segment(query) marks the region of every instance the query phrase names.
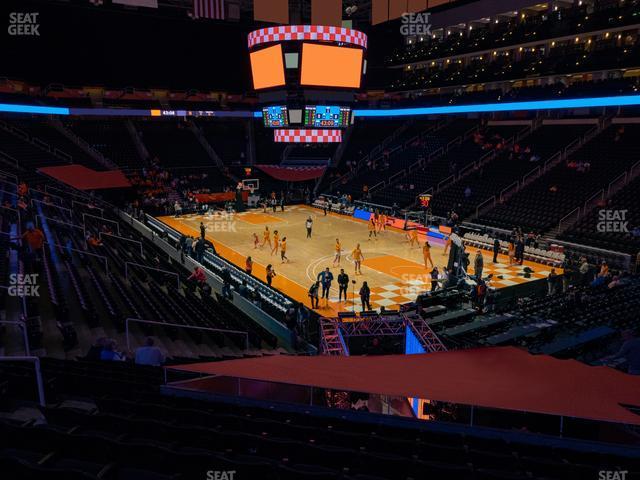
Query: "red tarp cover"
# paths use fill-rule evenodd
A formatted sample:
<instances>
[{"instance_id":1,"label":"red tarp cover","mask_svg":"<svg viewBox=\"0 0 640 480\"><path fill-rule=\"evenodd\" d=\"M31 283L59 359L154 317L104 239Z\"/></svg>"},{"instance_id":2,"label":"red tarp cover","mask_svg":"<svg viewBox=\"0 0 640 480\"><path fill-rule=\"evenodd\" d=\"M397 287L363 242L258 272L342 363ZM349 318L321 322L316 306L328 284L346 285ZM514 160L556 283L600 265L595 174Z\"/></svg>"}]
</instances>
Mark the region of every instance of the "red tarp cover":
<instances>
[{"instance_id":1,"label":"red tarp cover","mask_svg":"<svg viewBox=\"0 0 640 480\"><path fill-rule=\"evenodd\" d=\"M620 405L638 405L640 401L640 377L628 375L606 367L591 367L574 360L559 360L545 355L533 355L513 347L497 347L426 354L407 355L342 357L338 356L277 356L184 365L170 368L194 372L308 386L436 400L485 407L541 413L640 425L640 417Z\"/></svg>"},{"instance_id":2,"label":"red tarp cover","mask_svg":"<svg viewBox=\"0 0 640 480\"><path fill-rule=\"evenodd\" d=\"M72 165L45 167L40 168L39 171L79 190L92 190L114 188L123 188L131 186L130 182L120 170L100 171L93 170L81 165L71 164Z\"/></svg>"},{"instance_id":3,"label":"red tarp cover","mask_svg":"<svg viewBox=\"0 0 640 480\"><path fill-rule=\"evenodd\" d=\"M310 180L318 178L324 173L326 166L291 167L275 165L256 165L256 167L277 180L297 182Z\"/></svg>"}]
</instances>

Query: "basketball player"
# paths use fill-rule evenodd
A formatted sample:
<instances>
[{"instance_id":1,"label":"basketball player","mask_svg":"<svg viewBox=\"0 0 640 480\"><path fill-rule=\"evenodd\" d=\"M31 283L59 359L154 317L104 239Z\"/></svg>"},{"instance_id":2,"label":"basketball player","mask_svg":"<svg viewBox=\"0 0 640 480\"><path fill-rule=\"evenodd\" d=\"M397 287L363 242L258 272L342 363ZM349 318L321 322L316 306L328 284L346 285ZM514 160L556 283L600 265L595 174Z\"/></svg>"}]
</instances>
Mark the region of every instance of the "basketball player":
<instances>
[{"instance_id":1,"label":"basketball player","mask_svg":"<svg viewBox=\"0 0 640 480\"><path fill-rule=\"evenodd\" d=\"M312 236L312 231L313 221L310 215L305 222L305 225L307 233L306 238L311 238Z\"/></svg>"},{"instance_id":2,"label":"basketball player","mask_svg":"<svg viewBox=\"0 0 640 480\"><path fill-rule=\"evenodd\" d=\"M278 230L274 230L273 237L273 247L271 251L271 255L275 254L277 255L280 244L279 239L280 241Z\"/></svg>"},{"instance_id":3,"label":"basketball player","mask_svg":"<svg viewBox=\"0 0 640 480\"><path fill-rule=\"evenodd\" d=\"M413 248L414 244L419 246L418 235L417 229L413 229L409 231L408 236L410 247Z\"/></svg>"},{"instance_id":4,"label":"basketball player","mask_svg":"<svg viewBox=\"0 0 640 480\"><path fill-rule=\"evenodd\" d=\"M341 256L341 246L340 242L338 238L336 238L335 249L335 255L334 259L333 264L334 267L340 264Z\"/></svg>"},{"instance_id":5,"label":"basketball player","mask_svg":"<svg viewBox=\"0 0 640 480\"><path fill-rule=\"evenodd\" d=\"M287 245L286 241L286 237L283 237L283 238L280 245L281 258L281 262L284 263L288 263L289 261L288 257L286 255Z\"/></svg>"},{"instance_id":6,"label":"basketball player","mask_svg":"<svg viewBox=\"0 0 640 480\"><path fill-rule=\"evenodd\" d=\"M265 230L263 233L263 241L261 245L261 247L264 247L268 242L270 249L271 247L271 235L268 226L267 227L266 225Z\"/></svg>"},{"instance_id":7,"label":"basketball player","mask_svg":"<svg viewBox=\"0 0 640 480\"><path fill-rule=\"evenodd\" d=\"M362 252L360 248L360 244L357 244L356 248L353 250L352 255L354 261L355 269L355 274L358 275L358 274L362 275L361 268L361 263L364 259Z\"/></svg>"},{"instance_id":8,"label":"basketball player","mask_svg":"<svg viewBox=\"0 0 640 480\"><path fill-rule=\"evenodd\" d=\"M254 249L257 249L260 243L258 235L255 232L253 233Z\"/></svg>"},{"instance_id":9,"label":"basketball player","mask_svg":"<svg viewBox=\"0 0 640 480\"><path fill-rule=\"evenodd\" d=\"M434 266L431 256L430 252L431 246L428 241L426 241L423 247L423 256L425 267L426 268L428 268L427 263L428 261L429 265L430 263L432 270Z\"/></svg>"},{"instance_id":10,"label":"basketball player","mask_svg":"<svg viewBox=\"0 0 640 480\"><path fill-rule=\"evenodd\" d=\"M369 220L368 226L369 234L368 240L371 240L372 234L375 240L377 240L375 217L372 215Z\"/></svg>"},{"instance_id":11,"label":"basketball player","mask_svg":"<svg viewBox=\"0 0 640 480\"><path fill-rule=\"evenodd\" d=\"M379 215L378 232L380 233L386 229L386 224L387 218L385 214L383 213Z\"/></svg>"}]
</instances>

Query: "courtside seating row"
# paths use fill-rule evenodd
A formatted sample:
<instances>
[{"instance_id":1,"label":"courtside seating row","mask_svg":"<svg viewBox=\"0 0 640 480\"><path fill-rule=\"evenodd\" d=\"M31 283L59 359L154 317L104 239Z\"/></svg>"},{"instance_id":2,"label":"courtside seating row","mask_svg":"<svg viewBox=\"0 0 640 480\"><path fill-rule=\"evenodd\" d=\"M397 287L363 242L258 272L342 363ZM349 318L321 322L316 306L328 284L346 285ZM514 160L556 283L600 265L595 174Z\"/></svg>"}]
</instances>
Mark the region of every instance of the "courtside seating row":
<instances>
[{"instance_id":1,"label":"courtside seating row","mask_svg":"<svg viewBox=\"0 0 640 480\"><path fill-rule=\"evenodd\" d=\"M534 262L552 266L561 266L565 259L565 253L546 250L529 246L525 246L525 260L529 260ZM480 234L473 232L468 232L464 234L463 239L466 245L492 251L494 246L494 238L486 234ZM500 253L507 254L509 242L500 239Z\"/></svg>"}]
</instances>

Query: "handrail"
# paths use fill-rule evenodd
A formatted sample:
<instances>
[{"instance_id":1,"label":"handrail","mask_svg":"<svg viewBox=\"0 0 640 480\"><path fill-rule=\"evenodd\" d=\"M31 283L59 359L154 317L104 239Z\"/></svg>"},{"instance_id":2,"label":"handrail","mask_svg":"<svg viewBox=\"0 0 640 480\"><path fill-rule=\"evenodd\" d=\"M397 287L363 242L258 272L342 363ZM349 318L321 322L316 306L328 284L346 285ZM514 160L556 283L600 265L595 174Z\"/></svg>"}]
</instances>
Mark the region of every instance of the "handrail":
<instances>
[{"instance_id":1,"label":"handrail","mask_svg":"<svg viewBox=\"0 0 640 480\"><path fill-rule=\"evenodd\" d=\"M0 175L2 176L11 177L15 179L15 183L17 184L19 180L17 175L7 172L3 170L0 170ZM17 160L13 159L14 158L7 154L4 154L6 153L0 151L0 154L4 155L10 158L16 162L16 166L18 164Z\"/></svg>"},{"instance_id":2,"label":"handrail","mask_svg":"<svg viewBox=\"0 0 640 480\"><path fill-rule=\"evenodd\" d=\"M65 201L67 201L64 198L58 195L49 193L49 192L44 191L44 192L38 189L34 188L30 188L29 191L30 193L34 192L44 195L56 198L64 202Z\"/></svg>"},{"instance_id":3,"label":"handrail","mask_svg":"<svg viewBox=\"0 0 640 480\"><path fill-rule=\"evenodd\" d=\"M490 203L492 203L492 206L495 206L496 202L496 197L495 195L480 203L476 208L476 219L480 214L480 210Z\"/></svg>"},{"instance_id":4,"label":"handrail","mask_svg":"<svg viewBox=\"0 0 640 480\"><path fill-rule=\"evenodd\" d=\"M439 192L441 189L441 185L445 184L445 182L454 181L455 181L455 174L454 174L447 177L438 183L435 189L435 192Z\"/></svg>"},{"instance_id":5,"label":"handrail","mask_svg":"<svg viewBox=\"0 0 640 480\"><path fill-rule=\"evenodd\" d=\"M634 178L638 171L639 173L640 171L640 160L633 165L631 167L629 171L629 177L630 179Z\"/></svg>"},{"instance_id":6,"label":"handrail","mask_svg":"<svg viewBox=\"0 0 640 480\"><path fill-rule=\"evenodd\" d=\"M558 230L561 231L563 222L571 217L573 217L577 211L576 220L580 217L580 207L577 207L560 219L558 225Z\"/></svg>"},{"instance_id":7,"label":"handrail","mask_svg":"<svg viewBox=\"0 0 640 480\"><path fill-rule=\"evenodd\" d=\"M500 201L500 202L504 202L505 198L504 199L504 194L508 191L513 189L514 185L515 186L515 190L517 190L519 186L519 181L515 181L509 185L502 190L499 195Z\"/></svg>"},{"instance_id":8,"label":"handrail","mask_svg":"<svg viewBox=\"0 0 640 480\"><path fill-rule=\"evenodd\" d=\"M535 174L533 173L537 173L539 174L541 170L541 166L536 166L522 177L521 182L523 186L528 183L529 177L530 177ZM533 177L536 178L538 177Z\"/></svg>"},{"instance_id":9,"label":"handrail","mask_svg":"<svg viewBox=\"0 0 640 480\"><path fill-rule=\"evenodd\" d=\"M385 181L382 181L374 185L370 188L369 187L369 192L373 191L380 187L384 187L385 183Z\"/></svg>"},{"instance_id":10,"label":"handrail","mask_svg":"<svg viewBox=\"0 0 640 480\"><path fill-rule=\"evenodd\" d=\"M116 225L118 235L120 235L120 230L119 223L115 221L94 215L86 213L83 213L82 216L83 220L83 224L86 230L86 221L85 217L87 216L98 219L99 220L109 222Z\"/></svg>"},{"instance_id":11,"label":"handrail","mask_svg":"<svg viewBox=\"0 0 640 480\"><path fill-rule=\"evenodd\" d=\"M100 258L104 260L105 266L105 271L108 276L109 271L108 262L108 258L105 256L92 253L85 250L65 246L60 244L52 243L46 241L45 244L67 250L78 252L84 255L94 256L95 257Z\"/></svg>"},{"instance_id":12,"label":"handrail","mask_svg":"<svg viewBox=\"0 0 640 480\"><path fill-rule=\"evenodd\" d=\"M99 207L91 206L92 205L84 202L80 202L75 200L72 200L72 209L76 203L84 206L91 209L100 210L100 213L103 218L104 216L104 209Z\"/></svg>"},{"instance_id":13,"label":"handrail","mask_svg":"<svg viewBox=\"0 0 640 480\"><path fill-rule=\"evenodd\" d=\"M18 197L18 195L19 194L8 191L7 191L3 189L0 189L0 193L1 193L13 196L14 197Z\"/></svg>"},{"instance_id":14,"label":"handrail","mask_svg":"<svg viewBox=\"0 0 640 480\"><path fill-rule=\"evenodd\" d=\"M47 203L41 200L36 199L32 198L31 201L32 206L33 206L33 202L36 202L50 206L67 211L68 212L70 217L72 216L72 210L65 207L63 207L59 205Z\"/></svg>"},{"instance_id":15,"label":"handrail","mask_svg":"<svg viewBox=\"0 0 640 480\"><path fill-rule=\"evenodd\" d=\"M36 217L36 226L39 226L38 221L39 218L43 218L47 220L47 221L51 221L55 222L69 226L80 229L85 230L83 226L68 222L66 222L49 217L46 216L41 214L37 214Z\"/></svg>"},{"instance_id":16,"label":"handrail","mask_svg":"<svg viewBox=\"0 0 640 480\"><path fill-rule=\"evenodd\" d=\"M180 279L177 273L153 267L147 266L139 263L127 261L124 263L125 267L125 277L128 281L129 277L128 272L128 265L132 265L138 267L156 271L162 272L166 274L170 274L175 276L177 281L177 287L180 288Z\"/></svg>"},{"instance_id":17,"label":"handrail","mask_svg":"<svg viewBox=\"0 0 640 480\"><path fill-rule=\"evenodd\" d=\"M102 235L106 235L109 236L123 240L139 244L140 250L140 254L142 257L143 253L143 247L142 242L117 235L111 234L104 232L99 232L99 238L102 239Z\"/></svg>"},{"instance_id":18,"label":"handrail","mask_svg":"<svg viewBox=\"0 0 640 480\"><path fill-rule=\"evenodd\" d=\"M133 322L157 325L169 327L182 328L215 332L227 334L232 334L243 335L245 338L245 350L249 350L249 336L247 332L235 330L222 329L218 329L207 327L201 327L195 326L161 322L157 321L153 321L135 318L127 318L125 321L125 330L126 334L127 350L131 350L130 345L130 339L129 322Z\"/></svg>"},{"instance_id":19,"label":"handrail","mask_svg":"<svg viewBox=\"0 0 640 480\"><path fill-rule=\"evenodd\" d=\"M595 193L586 200L583 206L583 215L587 213L587 209L589 208L590 201L591 202L597 198L600 197L600 201L604 199L604 189L601 189Z\"/></svg>"},{"instance_id":20,"label":"handrail","mask_svg":"<svg viewBox=\"0 0 640 480\"><path fill-rule=\"evenodd\" d=\"M24 361L33 362L35 370L39 401L40 406L44 407L46 404L43 384L41 371L40 360L38 357L32 356L4 356L0 357L0 361L11 362L17 362Z\"/></svg>"},{"instance_id":21,"label":"handrail","mask_svg":"<svg viewBox=\"0 0 640 480\"><path fill-rule=\"evenodd\" d=\"M25 322L20 321L8 320L0 320L0 324L11 325L17 325L20 329L22 331L25 351L25 356L31 356L30 350L30 346L27 329ZM8 289L8 287L4 286L0 286L0 288Z\"/></svg>"}]
</instances>

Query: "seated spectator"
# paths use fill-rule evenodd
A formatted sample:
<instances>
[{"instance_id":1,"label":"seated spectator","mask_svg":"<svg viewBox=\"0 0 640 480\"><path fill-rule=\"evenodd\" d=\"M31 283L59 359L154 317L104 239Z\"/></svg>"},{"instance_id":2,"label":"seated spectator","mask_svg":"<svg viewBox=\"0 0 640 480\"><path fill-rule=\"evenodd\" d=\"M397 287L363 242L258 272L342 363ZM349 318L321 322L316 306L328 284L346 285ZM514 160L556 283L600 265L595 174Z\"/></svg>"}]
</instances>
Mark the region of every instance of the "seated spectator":
<instances>
[{"instance_id":1,"label":"seated spectator","mask_svg":"<svg viewBox=\"0 0 640 480\"><path fill-rule=\"evenodd\" d=\"M196 266L193 271L193 272L187 279L187 281L194 282L199 286L202 286L207 280L206 274L202 268L198 266Z\"/></svg>"},{"instance_id":2,"label":"seated spectator","mask_svg":"<svg viewBox=\"0 0 640 480\"><path fill-rule=\"evenodd\" d=\"M135 357L135 363L138 365L142 365L159 366L164 363L165 359L164 355L158 347L154 345L154 339L150 337L147 337L145 346L140 347L136 350Z\"/></svg>"},{"instance_id":3,"label":"seated spectator","mask_svg":"<svg viewBox=\"0 0 640 480\"><path fill-rule=\"evenodd\" d=\"M103 337L97 339L93 345L89 349L86 355L85 354L85 359L90 360L101 360L101 354L105 346L107 339Z\"/></svg>"},{"instance_id":4,"label":"seated spectator","mask_svg":"<svg viewBox=\"0 0 640 480\"><path fill-rule=\"evenodd\" d=\"M100 355L100 360L107 361L123 361L126 359L124 354L116 351L116 342L113 340L107 340L102 351Z\"/></svg>"}]
</instances>

